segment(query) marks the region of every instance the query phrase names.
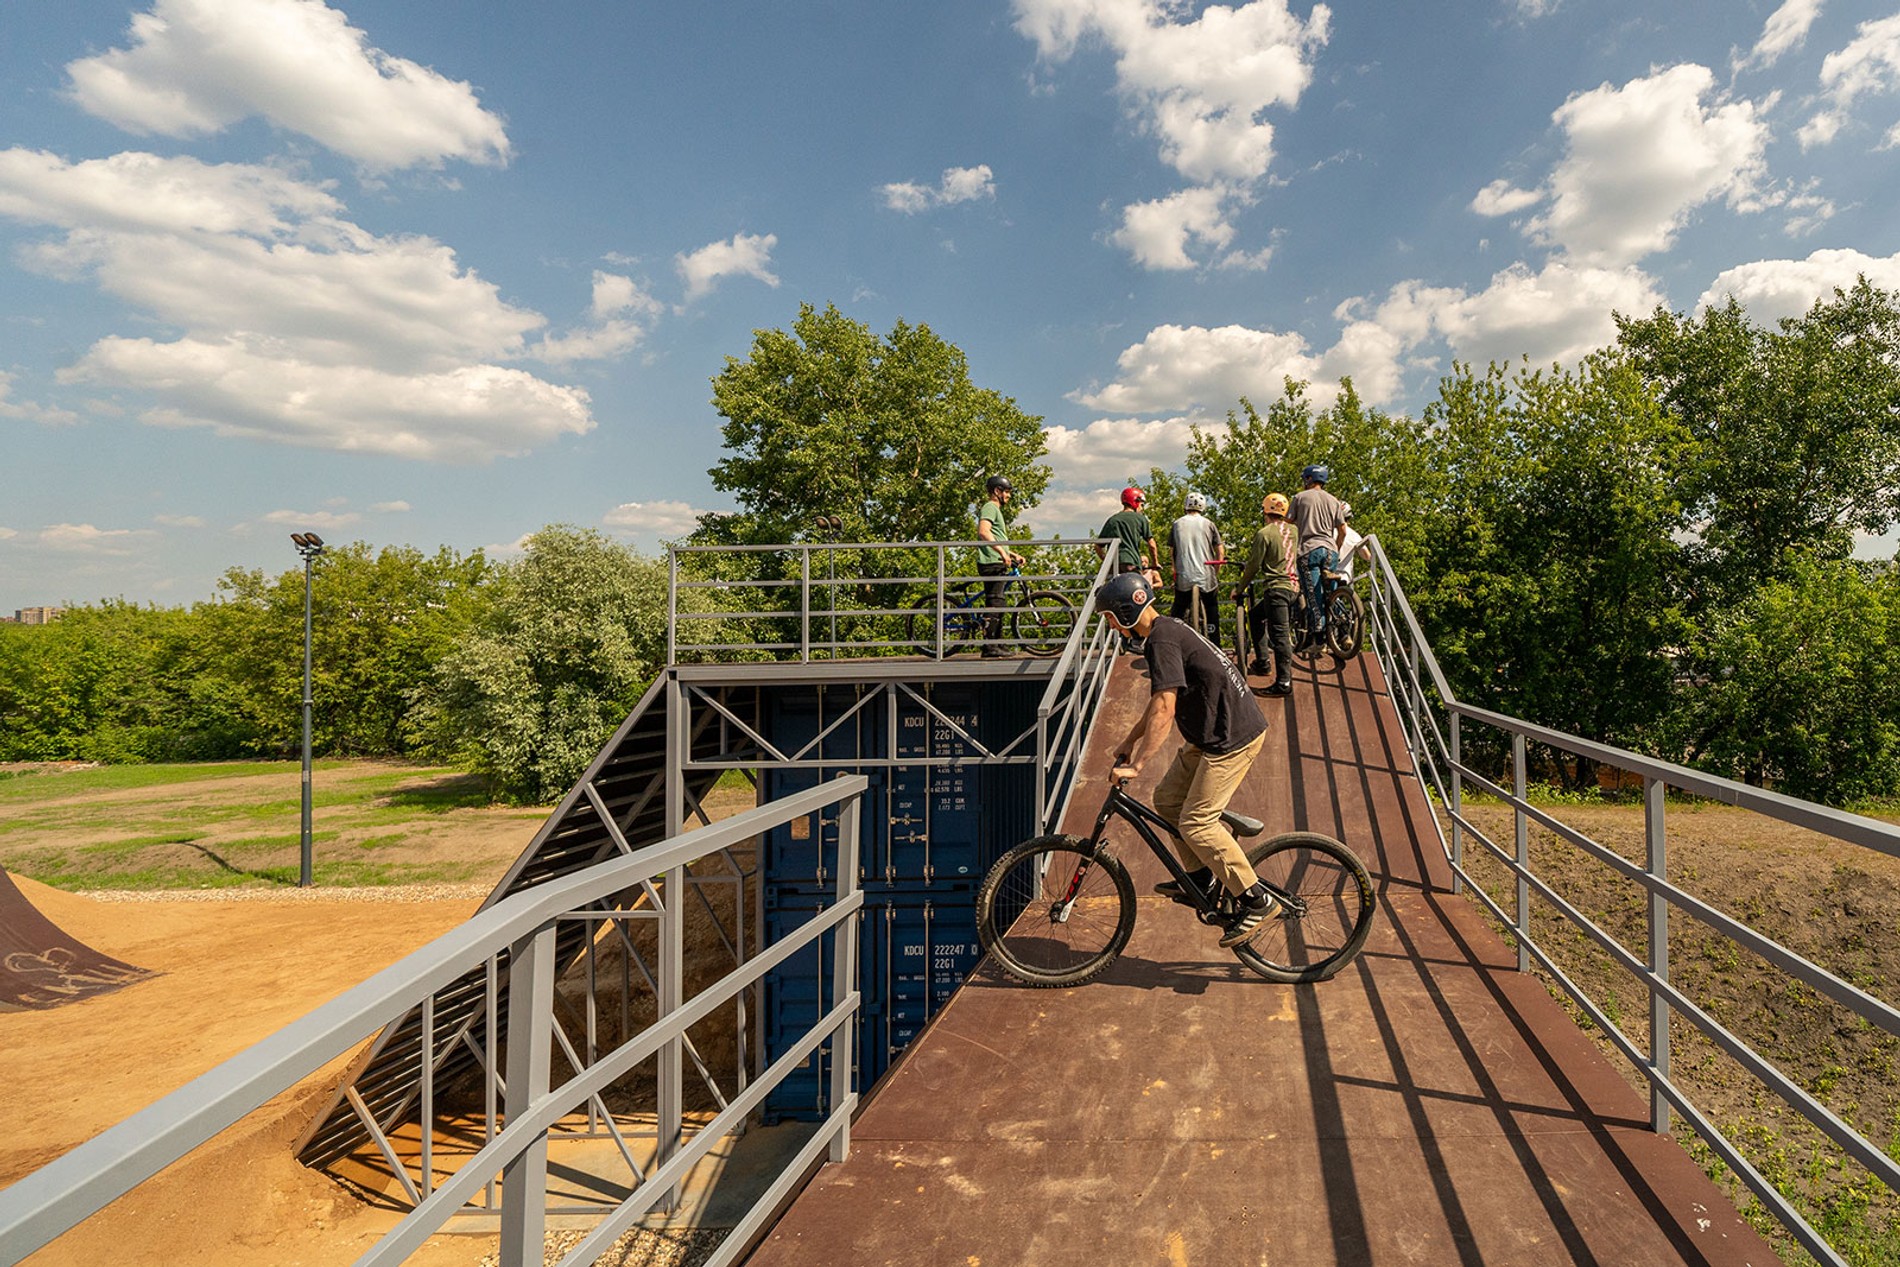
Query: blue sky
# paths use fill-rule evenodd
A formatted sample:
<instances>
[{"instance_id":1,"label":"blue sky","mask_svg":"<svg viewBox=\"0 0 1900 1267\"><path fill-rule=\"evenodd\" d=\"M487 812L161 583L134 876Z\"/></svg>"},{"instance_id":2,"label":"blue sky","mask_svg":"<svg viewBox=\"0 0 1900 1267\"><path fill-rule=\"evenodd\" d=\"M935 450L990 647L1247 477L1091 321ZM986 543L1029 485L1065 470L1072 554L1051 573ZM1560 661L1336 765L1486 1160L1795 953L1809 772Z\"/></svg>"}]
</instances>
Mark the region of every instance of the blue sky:
<instances>
[{"instance_id":1,"label":"blue sky","mask_svg":"<svg viewBox=\"0 0 1900 1267\"><path fill-rule=\"evenodd\" d=\"M498 5L467 0L13 0L0 30L0 609L112 597L176 604L209 597L227 566L296 567L288 533L503 552L550 521L593 526L648 549L729 501L705 475L720 451L708 380L762 328L789 326L801 302L832 304L876 330L922 322L967 351L974 379L1046 419L1056 480L1034 523L1076 534L1100 523L1127 473L1179 462L1187 429L1299 376L1325 402L1343 375L1384 408L1417 411L1453 358L1567 360L1611 338L1611 311L1687 310L1734 292L1764 321L1797 312L1859 272L1900 288L1900 10L1839 0L1521 0L1209 6L1146 0Z\"/></svg>"}]
</instances>

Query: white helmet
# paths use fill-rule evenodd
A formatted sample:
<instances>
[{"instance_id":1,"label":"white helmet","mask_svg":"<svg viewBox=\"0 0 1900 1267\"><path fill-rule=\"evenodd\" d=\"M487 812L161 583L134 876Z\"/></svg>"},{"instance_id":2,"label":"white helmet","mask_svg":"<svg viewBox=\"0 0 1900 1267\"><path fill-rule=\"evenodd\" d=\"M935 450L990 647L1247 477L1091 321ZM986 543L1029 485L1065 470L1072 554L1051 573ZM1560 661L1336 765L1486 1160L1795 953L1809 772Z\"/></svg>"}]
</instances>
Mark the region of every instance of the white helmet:
<instances>
[{"instance_id":1,"label":"white helmet","mask_svg":"<svg viewBox=\"0 0 1900 1267\"><path fill-rule=\"evenodd\" d=\"M1207 505L1207 498L1199 492L1189 492L1184 499L1184 509L1189 512L1205 512Z\"/></svg>"}]
</instances>

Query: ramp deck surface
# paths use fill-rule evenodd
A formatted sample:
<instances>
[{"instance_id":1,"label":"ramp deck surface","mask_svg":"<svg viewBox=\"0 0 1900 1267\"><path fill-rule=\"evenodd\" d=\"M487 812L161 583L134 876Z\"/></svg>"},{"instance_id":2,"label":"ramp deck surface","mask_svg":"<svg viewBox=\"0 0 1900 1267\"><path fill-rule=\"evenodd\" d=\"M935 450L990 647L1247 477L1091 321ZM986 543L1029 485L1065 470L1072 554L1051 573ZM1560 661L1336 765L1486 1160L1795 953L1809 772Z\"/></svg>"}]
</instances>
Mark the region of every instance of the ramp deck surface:
<instances>
[{"instance_id":1,"label":"ramp deck surface","mask_svg":"<svg viewBox=\"0 0 1900 1267\"><path fill-rule=\"evenodd\" d=\"M1677 1144L1648 1130L1648 1107L1462 897L1449 894L1450 875L1379 667L1369 654L1339 670L1301 671L1290 700L1262 699L1273 730L1233 808L1265 819L1270 832L1311 829L1344 838L1366 861L1378 881L1381 912L1364 955L1331 983L1282 987L1246 972L1187 909L1147 894L1164 873L1130 832L1120 852L1143 896L1131 945L1104 977L1074 990L1028 990L985 966L960 990L861 1109L846 1163L821 1169L748 1261L758 1267L880 1263L948 1267L1294 1264L1734 1265L1779 1261ZM1063 829L1086 836L1099 805L1114 748L1147 701L1146 683L1127 657L1117 667ZM1153 768L1133 790L1145 796L1161 771Z\"/></svg>"}]
</instances>

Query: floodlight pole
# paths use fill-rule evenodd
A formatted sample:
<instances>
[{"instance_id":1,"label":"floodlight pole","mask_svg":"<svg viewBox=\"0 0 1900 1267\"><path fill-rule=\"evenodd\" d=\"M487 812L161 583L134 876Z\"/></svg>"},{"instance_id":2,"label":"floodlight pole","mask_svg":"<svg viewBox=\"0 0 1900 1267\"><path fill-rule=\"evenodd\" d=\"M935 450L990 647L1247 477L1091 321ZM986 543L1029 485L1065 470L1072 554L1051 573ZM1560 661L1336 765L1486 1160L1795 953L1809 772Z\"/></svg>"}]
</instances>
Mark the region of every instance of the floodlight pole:
<instances>
[{"instance_id":1,"label":"floodlight pole","mask_svg":"<svg viewBox=\"0 0 1900 1267\"><path fill-rule=\"evenodd\" d=\"M313 883L313 843L312 820L313 793L312 772L312 576L314 561L323 551L323 542L314 534L291 534L304 563L305 578L303 656L300 868L299 887L311 887Z\"/></svg>"}]
</instances>

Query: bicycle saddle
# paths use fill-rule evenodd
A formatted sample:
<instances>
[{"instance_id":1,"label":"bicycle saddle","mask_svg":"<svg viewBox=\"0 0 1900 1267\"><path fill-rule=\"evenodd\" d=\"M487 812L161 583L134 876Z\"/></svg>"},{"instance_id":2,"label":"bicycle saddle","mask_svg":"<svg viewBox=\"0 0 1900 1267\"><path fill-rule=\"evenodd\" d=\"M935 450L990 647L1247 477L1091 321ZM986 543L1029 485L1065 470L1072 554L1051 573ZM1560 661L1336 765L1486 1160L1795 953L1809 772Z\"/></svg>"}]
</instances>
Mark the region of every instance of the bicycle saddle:
<instances>
[{"instance_id":1,"label":"bicycle saddle","mask_svg":"<svg viewBox=\"0 0 1900 1267\"><path fill-rule=\"evenodd\" d=\"M1221 816L1221 820L1236 837L1252 837L1265 831L1265 825L1261 820L1230 811L1224 811Z\"/></svg>"}]
</instances>

